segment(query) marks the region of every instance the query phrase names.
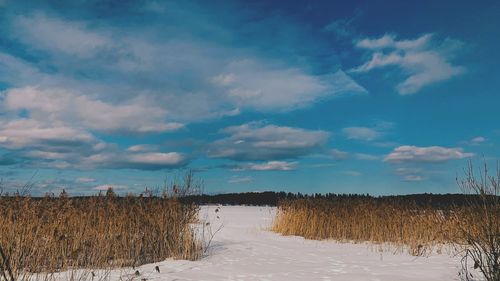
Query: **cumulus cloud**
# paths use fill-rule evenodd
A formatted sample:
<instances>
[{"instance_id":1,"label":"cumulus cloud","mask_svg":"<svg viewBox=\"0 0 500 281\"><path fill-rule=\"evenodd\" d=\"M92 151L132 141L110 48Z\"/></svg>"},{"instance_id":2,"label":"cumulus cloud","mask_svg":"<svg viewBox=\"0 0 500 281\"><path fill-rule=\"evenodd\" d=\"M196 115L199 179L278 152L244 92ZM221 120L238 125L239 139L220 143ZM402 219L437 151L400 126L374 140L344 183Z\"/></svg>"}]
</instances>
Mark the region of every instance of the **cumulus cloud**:
<instances>
[{"instance_id":1,"label":"cumulus cloud","mask_svg":"<svg viewBox=\"0 0 500 281\"><path fill-rule=\"evenodd\" d=\"M0 146L11 149L17 149L25 147L33 147L38 148L51 147L55 149L65 147L70 147L78 148L97 145L97 141L92 134L63 124L59 125L57 123L53 124L47 124L34 119L17 119L15 120L0 121Z\"/></svg>"},{"instance_id":2,"label":"cumulus cloud","mask_svg":"<svg viewBox=\"0 0 500 281\"><path fill-rule=\"evenodd\" d=\"M234 126L223 129L221 133L228 135L228 137L218 140L210 144L207 152L210 157L219 158L226 158L239 161L252 160L275 160L280 159L295 158L313 153L320 150L325 144L329 137L329 133L317 130L315 131L283 126L267 125L257 122L244 124L239 126Z\"/></svg>"},{"instance_id":3,"label":"cumulus cloud","mask_svg":"<svg viewBox=\"0 0 500 281\"><path fill-rule=\"evenodd\" d=\"M136 148L131 150L122 151L115 145L106 143L98 139L93 135L85 131L55 123L51 124L31 119L24 118L15 120L0 121L0 147L6 148L12 151L9 157L10 161L3 164L15 164L21 161L26 165L38 167L66 169L67 168L85 169L102 168L125 168L147 170L155 170L169 168L175 168L183 166L189 161L188 157L181 153L173 152L161 152Z\"/></svg>"},{"instance_id":4,"label":"cumulus cloud","mask_svg":"<svg viewBox=\"0 0 500 281\"><path fill-rule=\"evenodd\" d=\"M451 61L460 47L464 44L460 41L447 38L443 40L437 40L433 34L425 34L413 40L399 40L393 35L385 35L376 39L366 38L358 41L355 45L359 48L366 49L372 53L370 60L352 70L352 72L367 72L372 70L391 66L400 68L407 78L396 86L397 91L402 95L407 95L416 93L424 87L442 81L447 80L464 72L466 68L452 64Z\"/></svg>"},{"instance_id":5,"label":"cumulus cloud","mask_svg":"<svg viewBox=\"0 0 500 281\"><path fill-rule=\"evenodd\" d=\"M457 159L461 159L474 156L473 153L464 152L462 148L448 148L439 146L421 147L405 145L406 146L400 146L396 148L389 154L385 157L384 161L392 163L426 162L434 163L439 162L445 162L451 160Z\"/></svg>"}]
</instances>

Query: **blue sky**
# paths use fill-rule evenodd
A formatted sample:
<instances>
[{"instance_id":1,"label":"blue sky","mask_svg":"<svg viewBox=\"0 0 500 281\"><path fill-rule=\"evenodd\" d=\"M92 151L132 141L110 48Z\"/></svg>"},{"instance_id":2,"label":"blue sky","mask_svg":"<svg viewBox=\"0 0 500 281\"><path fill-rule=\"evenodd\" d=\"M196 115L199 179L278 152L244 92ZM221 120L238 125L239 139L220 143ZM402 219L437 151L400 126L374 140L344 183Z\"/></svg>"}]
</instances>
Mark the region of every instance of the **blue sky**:
<instances>
[{"instance_id":1,"label":"blue sky","mask_svg":"<svg viewBox=\"0 0 500 281\"><path fill-rule=\"evenodd\" d=\"M95 193L110 186L122 192L140 192L146 187L153 188L173 180L187 169L193 169L204 184L207 193L272 190L316 192L388 194L459 192L454 181L469 159L494 163L500 154L499 72L500 6L498 1L223 1L20 1L0 0L0 174L4 191L12 191L32 182L31 193L59 192L63 189L74 195Z\"/></svg>"}]
</instances>

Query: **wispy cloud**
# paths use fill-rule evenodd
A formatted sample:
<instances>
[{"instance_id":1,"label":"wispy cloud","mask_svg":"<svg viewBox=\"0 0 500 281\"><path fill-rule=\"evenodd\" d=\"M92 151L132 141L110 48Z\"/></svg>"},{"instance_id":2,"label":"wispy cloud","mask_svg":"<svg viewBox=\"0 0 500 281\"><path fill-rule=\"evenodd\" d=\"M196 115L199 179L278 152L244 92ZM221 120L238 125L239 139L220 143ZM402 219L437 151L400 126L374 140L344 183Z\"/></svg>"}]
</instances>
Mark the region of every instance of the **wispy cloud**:
<instances>
[{"instance_id":1,"label":"wispy cloud","mask_svg":"<svg viewBox=\"0 0 500 281\"><path fill-rule=\"evenodd\" d=\"M396 174L400 176L404 181L413 182L423 181L425 179L423 175L422 175L424 171L423 170L422 168L406 167L400 167L396 169Z\"/></svg>"},{"instance_id":2,"label":"wispy cloud","mask_svg":"<svg viewBox=\"0 0 500 281\"><path fill-rule=\"evenodd\" d=\"M61 52L68 55L77 56L84 58L88 58L95 55L98 52L104 51L111 46L113 41L109 36L88 30L87 24L83 22L71 21L66 21L52 17L48 17L44 14L39 12L29 16L21 15L15 18L13 24L14 28L25 31L18 38L25 43L45 50Z\"/></svg>"},{"instance_id":3,"label":"wispy cloud","mask_svg":"<svg viewBox=\"0 0 500 281\"><path fill-rule=\"evenodd\" d=\"M340 160L345 160L349 158L349 153L338 149L330 149L327 153L327 155L332 157L333 159Z\"/></svg>"},{"instance_id":4,"label":"wispy cloud","mask_svg":"<svg viewBox=\"0 0 500 281\"><path fill-rule=\"evenodd\" d=\"M400 68L407 78L396 86L397 91L402 95L406 95L413 94L419 91L424 87L442 81L447 80L464 72L466 68L452 64L451 61L463 44L461 41L450 39L438 40L434 34L425 34L413 40L398 40L395 35L389 35L387 34L377 39L366 38L358 41L355 45L359 48L367 50L372 53L370 60L352 70L352 72L367 72L372 70L391 66Z\"/></svg>"},{"instance_id":5,"label":"wispy cloud","mask_svg":"<svg viewBox=\"0 0 500 281\"><path fill-rule=\"evenodd\" d=\"M350 139L358 140L371 141L379 138L383 135L375 129L374 128L364 127L347 127L342 129L342 132Z\"/></svg>"},{"instance_id":6,"label":"wispy cloud","mask_svg":"<svg viewBox=\"0 0 500 281\"><path fill-rule=\"evenodd\" d=\"M257 171L289 171L296 170L298 166L298 162L294 161L295 162L279 161L267 161L269 162L259 163L247 163L238 165L233 167L233 170L238 171L250 170Z\"/></svg>"},{"instance_id":7,"label":"wispy cloud","mask_svg":"<svg viewBox=\"0 0 500 281\"><path fill-rule=\"evenodd\" d=\"M379 139L386 135L388 130L394 127L394 123L385 121L376 121L374 126L369 127L363 126L357 126L347 127L342 129L342 133L349 139L367 141L371 141Z\"/></svg>"},{"instance_id":8,"label":"wispy cloud","mask_svg":"<svg viewBox=\"0 0 500 281\"><path fill-rule=\"evenodd\" d=\"M473 138L468 142L470 145L478 145L482 144L488 140L484 137L482 136L478 136Z\"/></svg>"},{"instance_id":9,"label":"wispy cloud","mask_svg":"<svg viewBox=\"0 0 500 281\"><path fill-rule=\"evenodd\" d=\"M22 44L25 52L39 57L40 63L36 64L6 54L0 57L10 74L2 78L19 87L36 86L43 90L61 89L82 95L92 96L91 100L103 102L114 105L117 100L122 104L136 104L135 98L138 94L146 100L154 100L155 104L149 104L152 108L157 107L165 110L155 117L164 117L167 112L171 122L195 122L237 114L242 110L273 111L287 111L311 105L321 99L340 95L366 93L365 89L359 85L340 69L331 73L313 74L306 68L291 64L278 58L270 58L207 38L191 38L175 35L186 34L186 30L176 30L175 26L167 39L163 34L164 26L150 25L146 33L136 29L133 33L116 25L102 23L98 25L86 20L70 20L40 12L15 16L11 27L12 37ZM45 71L40 64L48 65L56 71ZM223 30L231 35L233 30ZM187 15L193 11L184 11ZM228 28L222 25L216 28Z\"/></svg>"},{"instance_id":10,"label":"wispy cloud","mask_svg":"<svg viewBox=\"0 0 500 281\"><path fill-rule=\"evenodd\" d=\"M232 176L228 181L228 183L249 183L253 181L253 178L250 176L241 177L237 176Z\"/></svg>"}]
</instances>

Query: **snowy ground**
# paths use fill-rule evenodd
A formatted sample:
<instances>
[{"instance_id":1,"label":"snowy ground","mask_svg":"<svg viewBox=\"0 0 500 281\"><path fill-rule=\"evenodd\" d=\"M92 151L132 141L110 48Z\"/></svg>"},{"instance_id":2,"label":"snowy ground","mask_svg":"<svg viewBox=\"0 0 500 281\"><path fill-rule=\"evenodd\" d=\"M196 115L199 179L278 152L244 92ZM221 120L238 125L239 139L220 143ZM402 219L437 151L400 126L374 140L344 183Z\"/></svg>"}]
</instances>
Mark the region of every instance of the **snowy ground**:
<instances>
[{"instance_id":1,"label":"snowy ground","mask_svg":"<svg viewBox=\"0 0 500 281\"><path fill-rule=\"evenodd\" d=\"M270 226L276 208L260 207L222 206L217 214L214 206L202 208L202 216L210 221L213 231L223 224L223 228L214 238L210 252L205 258L194 262L178 260L168 260L160 263L145 265L137 268L141 276L135 276L133 269L110 272L113 280L251 280L350 280L392 280L396 281L409 280L422 280L429 281L458 280L459 260L444 254L418 258L405 254L380 253L364 244L344 244L331 241L317 241L305 240L299 237L284 237L265 230ZM159 267L161 273L155 272L155 266Z\"/></svg>"}]
</instances>

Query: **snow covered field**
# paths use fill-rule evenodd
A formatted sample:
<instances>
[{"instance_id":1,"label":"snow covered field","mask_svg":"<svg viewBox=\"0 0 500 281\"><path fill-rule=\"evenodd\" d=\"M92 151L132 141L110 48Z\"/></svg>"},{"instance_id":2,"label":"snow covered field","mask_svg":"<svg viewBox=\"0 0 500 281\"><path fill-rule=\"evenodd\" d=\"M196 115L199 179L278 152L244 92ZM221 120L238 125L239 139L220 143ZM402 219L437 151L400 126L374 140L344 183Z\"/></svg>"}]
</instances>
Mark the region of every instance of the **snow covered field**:
<instances>
[{"instance_id":1,"label":"snow covered field","mask_svg":"<svg viewBox=\"0 0 500 281\"><path fill-rule=\"evenodd\" d=\"M135 269L118 270L111 272L112 280L248 280L350 280L392 280L396 281L409 280L424 280L429 281L458 280L459 260L444 254L428 257L415 257L405 254L380 253L364 244L343 244L330 241L317 241L305 240L299 237L284 237L265 230L270 226L276 209L268 207L222 206L216 214L214 206L204 206L202 210L202 217L210 220L213 231L223 224L223 228L214 238L210 251L206 257L198 261L168 260L160 263L145 265ZM134 275L136 269L140 272L139 276ZM160 274L154 269L158 266Z\"/></svg>"}]
</instances>

